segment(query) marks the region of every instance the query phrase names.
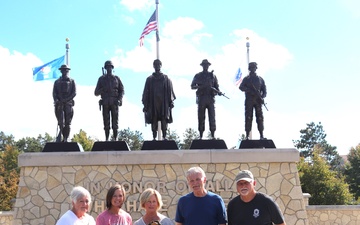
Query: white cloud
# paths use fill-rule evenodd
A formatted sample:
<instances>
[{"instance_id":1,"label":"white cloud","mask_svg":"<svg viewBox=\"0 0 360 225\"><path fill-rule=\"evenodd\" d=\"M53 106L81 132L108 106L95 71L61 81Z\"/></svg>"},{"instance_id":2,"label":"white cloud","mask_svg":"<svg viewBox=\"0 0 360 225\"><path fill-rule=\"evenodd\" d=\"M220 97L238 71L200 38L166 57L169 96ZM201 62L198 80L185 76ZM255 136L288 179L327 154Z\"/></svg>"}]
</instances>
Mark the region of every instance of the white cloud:
<instances>
[{"instance_id":1,"label":"white cloud","mask_svg":"<svg viewBox=\"0 0 360 225\"><path fill-rule=\"evenodd\" d=\"M352 15L352 16L356 18L360 18L360 2L357 0L339 0L340 4L342 4L345 9L349 11Z\"/></svg>"},{"instance_id":2,"label":"white cloud","mask_svg":"<svg viewBox=\"0 0 360 225\"><path fill-rule=\"evenodd\" d=\"M165 24L161 31L162 35L163 35L168 38L175 40L180 40L184 39L185 36L190 35L194 35L195 32L201 30L204 26L204 24L200 21L193 18L185 17L180 17L176 19L165 23Z\"/></svg>"},{"instance_id":3,"label":"white cloud","mask_svg":"<svg viewBox=\"0 0 360 225\"><path fill-rule=\"evenodd\" d=\"M154 4L154 0L120 0L120 4L123 5L131 11L144 9L145 8L149 6Z\"/></svg>"}]
</instances>

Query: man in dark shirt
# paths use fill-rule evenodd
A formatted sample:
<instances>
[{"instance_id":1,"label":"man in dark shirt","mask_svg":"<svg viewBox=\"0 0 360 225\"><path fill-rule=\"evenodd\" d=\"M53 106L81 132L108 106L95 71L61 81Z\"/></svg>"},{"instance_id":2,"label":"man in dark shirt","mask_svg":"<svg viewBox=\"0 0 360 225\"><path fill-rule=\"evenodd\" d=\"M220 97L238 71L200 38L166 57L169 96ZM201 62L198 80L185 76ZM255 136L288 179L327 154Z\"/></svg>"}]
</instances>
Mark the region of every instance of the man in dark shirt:
<instances>
[{"instance_id":1,"label":"man in dark shirt","mask_svg":"<svg viewBox=\"0 0 360 225\"><path fill-rule=\"evenodd\" d=\"M256 182L250 170L244 170L239 172L235 179L237 191L239 195L231 200L228 204L227 209L228 221L228 225L286 225L284 218L279 207L275 201L271 197L267 195L262 193L256 192L255 188Z\"/></svg>"}]
</instances>

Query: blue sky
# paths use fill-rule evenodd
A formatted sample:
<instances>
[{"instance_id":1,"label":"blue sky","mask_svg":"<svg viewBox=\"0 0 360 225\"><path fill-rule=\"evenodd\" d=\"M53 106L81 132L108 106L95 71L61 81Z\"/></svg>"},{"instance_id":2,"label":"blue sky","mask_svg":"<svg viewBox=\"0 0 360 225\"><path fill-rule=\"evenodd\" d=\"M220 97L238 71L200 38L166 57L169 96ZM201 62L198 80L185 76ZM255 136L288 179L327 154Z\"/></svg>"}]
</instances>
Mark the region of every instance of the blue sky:
<instances>
[{"instance_id":1,"label":"blue sky","mask_svg":"<svg viewBox=\"0 0 360 225\"><path fill-rule=\"evenodd\" d=\"M250 60L258 63L258 72L265 80L268 90L267 105L270 111L264 111L265 123L265 136L273 141L278 148L293 148L292 140L299 139L301 130L310 122L322 122L329 144L337 147L340 154L347 154L350 148L360 143L357 129L360 125L358 100L360 96L358 89L360 65L360 2L353 0L286 1L282 0L264 1L238 1L228 0L207 2L183 0L159 0L159 16L160 36L159 51L163 72L169 75L173 81L176 97L174 112L174 123L169 125L170 130L176 131L181 137L187 127L197 129L197 116L194 91L189 88L194 75L202 70L200 62L207 58L212 64L210 68L218 78L221 90L231 99L216 96L217 137L224 139L229 148L236 145L238 139L244 132L244 94L234 86L233 81L238 66L246 76L246 37L250 38ZM124 104L120 109L119 125L121 129L139 130L147 140L151 140L151 128L144 125L142 110L141 97L146 77L153 72L152 62L156 57L156 45L154 32L145 37L144 46L139 48L139 37L147 21L155 9L155 0L70 0L26 1L15 0L3 2L0 8L0 74L0 90L2 106L0 131L14 135L16 139L28 136L33 137L46 132L56 136L56 119L53 111L52 92L53 81L33 82L31 68L41 65L65 54L65 38L69 38L71 76L77 84L77 89L71 135L82 129L93 137L103 141L104 137L101 113L98 108L98 98L94 96L94 90L104 62L110 58L116 64L115 73L121 78L125 88ZM255 123L253 129L253 139L259 138Z\"/></svg>"}]
</instances>

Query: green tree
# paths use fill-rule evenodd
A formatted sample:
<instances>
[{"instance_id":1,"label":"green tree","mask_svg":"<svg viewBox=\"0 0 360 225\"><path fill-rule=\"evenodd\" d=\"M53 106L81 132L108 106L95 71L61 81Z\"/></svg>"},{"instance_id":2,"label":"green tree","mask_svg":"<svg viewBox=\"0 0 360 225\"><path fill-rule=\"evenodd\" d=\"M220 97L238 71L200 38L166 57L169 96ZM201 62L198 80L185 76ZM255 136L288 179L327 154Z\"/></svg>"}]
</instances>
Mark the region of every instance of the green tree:
<instances>
[{"instance_id":1,"label":"green tree","mask_svg":"<svg viewBox=\"0 0 360 225\"><path fill-rule=\"evenodd\" d=\"M184 135L183 133L183 141L184 142L180 143L179 148L184 150L185 149L190 149L190 144L191 146L192 141L199 138L199 134L192 128L187 128L185 131Z\"/></svg>"},{"instance_id":2,"label":"green tree","mask_svg":"<svg viewBox=\"0 0 360 225\"><path fill-rule=\"evenodd\" d=\"M80 144L83 148L84 151L91 151L92 148L95 141L89 136L87 136L87 133L81 129L80 130L78 134L74 134L73 138L71 140L72 142L76 142Z\"/></svg>"},{"instance_id":3,"label":"green tree","mask_svg":"<svg viewBox=\"0 0 360 225\"><path fill-rule=\"evenodd\" d=\"M121 140L126 142L131 150L141 150L144 140L142 136L142 133L136 130L137 131L131 131L130 128L128 128L126 129L120 130L118 134L118 140Z\"/></svg>"},{"instance_id":4,"label":"green tree","mask_svg":"<svg viewBox=\"0 0 360 225\"><path fill-rule=\"evenodd\" d=\"M21 140L16 141L15 145L16 145L20 152L41 152L47 142L52 142L56 139L53 137L52 137L47 133L46 132L44 136L43 137L40 133L37 138L32 137L28 137L20 139Z\"/></svg>"},{"instance_id":5,"label":"green tree","mask_svg":"<svg viewBox=\"0 0 360 225\"><path fill-rule=\"evenodd\" d=\"M19 176L18 158L19 152L14 145L10 145L6 144L3 152L0 152L0 211L7 211L12 209L12 199L16 198L17 188L18 188Z\"/></svg>"},{"instance_id":6,"label":"green tree","mask_svg":"<svg viewBox=\"0 0 360 225\"><path fill-rule=\"evenodd\" d=\"M330 164L332 170L337 170L338 172L341 168L341 158L338 153L335 147L327 143L326 139L326 134L321 123L317 124L313 122L307 124L307 128L300 130L301 135L300 136L300 140L293 140L294 146L299 149L303 157L307 160L312 160L314 150L316 146L320 146L322 152L318 153Z\"/></svg>"},{"instance_id":7,"label":"green tree","mask_svg":"<svg viewBox=\"0 0 360 225\"><path fill-rule=\"evenodd\" d=\"M13 145L15 141L14 140L14 136L11 135L7 136L2 130L0 133L0 152L5 150L5 146L8 145Z\"/></svg>"},{"instance_id":8,"label":"green tree","mask_svg":"<svg viewBox=\"0 0 360 225\"><path fill-rule=\"evenodd\" d=\"M316 146L313 152L313 157L311 162L305 161L303 157L298 165L299 173L300 180L303 193L308 193L312 196L309 200L309 205L337 205L352 204L353 197L349 190L349 186L344 180L344 178L338 177L336 172L331 170L325 159L318 154L323 151L320 148Z\"/></svg>"},{"instance_id":9,"label":"green tree","mask_svg":"<svg viewBox=\"0 0 360 225\"><path fill-rule=\"evenodd\" d=\"M357 148L351 148L349 153L347 157L348 162L345 167L345 174L346 180L349 185L350 191L354 194L355 198L355 199L359 201L360 193L360 144L355 147Z\"/></svg>"},{"instance_id":10,"label":"green tree","mask_svg":"<svg viewBox=\"0 0 360 225\"><path fill-rule=\"evenodd\" d=\"M169 129L167 129L166 136L168 140L174 140L177 146L179 147L181 143L181 141L179 135L175 132L177 131L172 131Z\"/></svg>"}]
</instances>

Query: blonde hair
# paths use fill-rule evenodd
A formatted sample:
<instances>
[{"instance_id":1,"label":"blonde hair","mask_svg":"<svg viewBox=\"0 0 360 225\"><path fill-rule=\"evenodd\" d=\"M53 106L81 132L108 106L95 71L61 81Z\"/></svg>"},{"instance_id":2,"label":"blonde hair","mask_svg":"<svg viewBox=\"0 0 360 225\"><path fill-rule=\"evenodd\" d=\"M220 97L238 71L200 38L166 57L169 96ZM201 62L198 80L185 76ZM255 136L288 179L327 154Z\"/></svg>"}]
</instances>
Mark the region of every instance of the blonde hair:
<instances>
[{"instance_id":1,"label":"blonde hair","mask_svg":"<svg viewBox=\"0 0 360 225\"><path fill-rule=\"evenodd\" d=\"M152 195L156 195L155 196L157 200L158 204L157 210L159 210L162 206L163 204L161 194L156 190L152 188L148 188L141 194L140 199L140 204L142 208L145 208L145 203L149 200Z\"/></svg>"}]
</instances>

